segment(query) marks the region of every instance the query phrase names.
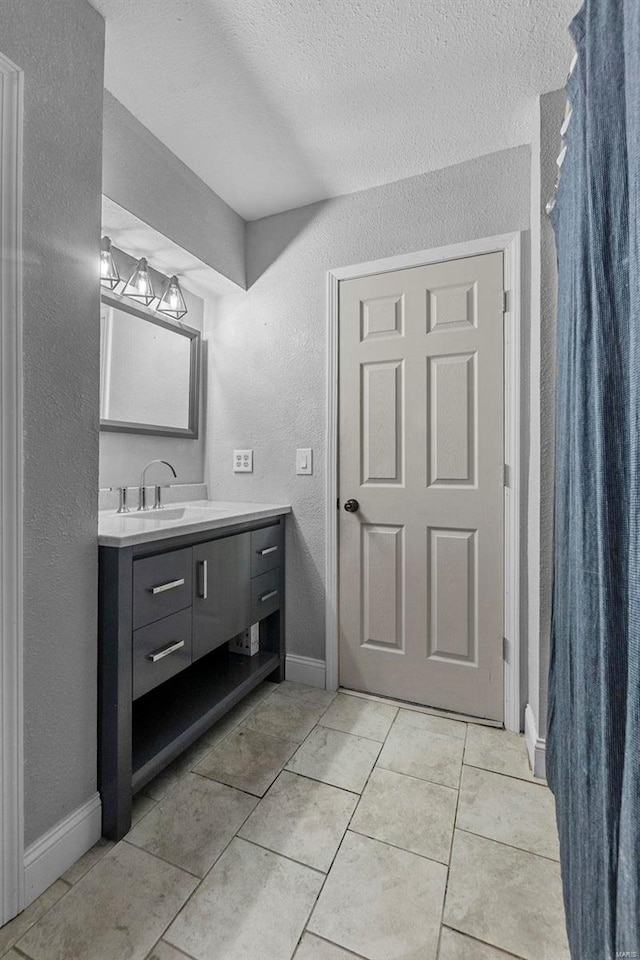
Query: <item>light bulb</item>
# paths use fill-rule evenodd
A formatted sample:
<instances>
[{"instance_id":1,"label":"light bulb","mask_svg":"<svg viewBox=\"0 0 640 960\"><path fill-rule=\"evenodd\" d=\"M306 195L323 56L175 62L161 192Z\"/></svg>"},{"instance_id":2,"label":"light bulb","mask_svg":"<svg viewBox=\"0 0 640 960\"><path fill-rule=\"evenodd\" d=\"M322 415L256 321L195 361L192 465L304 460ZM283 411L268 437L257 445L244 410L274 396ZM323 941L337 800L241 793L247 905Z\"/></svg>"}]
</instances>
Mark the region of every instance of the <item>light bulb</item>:
<instances>
[{"instance_id":1,"label":"light bulb","mask_svg":"<svg viewBox=\"0 0 640 960\"><path fill-rule=\"evenodd\" d=\"M108 287L113 291L120 281L120 277L115 263L111 249L111 241L109 237L103 236L101 243L100 266L100 278L103 285Z\"/></svg>"},{"instance_id":2,"label":"light bulb","mask_svg":"<svg viewBox=\"0 0 640 960\"><path fill-rule=\"evenodd\" d=\"M187 308L180 288L177 276L173 275L170 279L167 288L164 293L157 308L158 311L176 320L180 320L187 312Z\"/></svg>"},{"instance_id":3,"label":"light bulb","mask_svg":"<svg viewBox=\"0 0 640 960\"><path fill-rule=\"evenodd\" d=\"M150 306L155 297L152 283L148 268L147 259L141 258L123 290L124 295Z\"/></svg>"}]
</instances>

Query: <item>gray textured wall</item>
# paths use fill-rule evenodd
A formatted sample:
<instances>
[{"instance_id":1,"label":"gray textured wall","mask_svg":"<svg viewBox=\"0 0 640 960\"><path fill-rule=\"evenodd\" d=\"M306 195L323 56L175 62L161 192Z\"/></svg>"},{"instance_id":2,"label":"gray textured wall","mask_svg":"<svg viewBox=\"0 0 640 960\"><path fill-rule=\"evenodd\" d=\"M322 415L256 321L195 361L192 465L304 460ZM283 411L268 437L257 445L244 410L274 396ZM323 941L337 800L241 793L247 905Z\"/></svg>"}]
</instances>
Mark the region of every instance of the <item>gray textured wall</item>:
<instances>
[{"instance_id":1,"label":"gray textured wall","mask_svg":"<svg viewBox=\"0 0 640 960\"><path fill-rule=\"evenodd\" d=\"M96 789L97 533L99 350L99 289L97 275L100 233L104 22L85 0L5 0L0 6L0 50L24 70L23 262L24 365L24 628L25 842L29 844L91 797Z\"/></svg>"},{"instance_id":2,"label":"gray textured wall","mask_svg":"<svg viewBox=\"0 0 640 960\"><path fill-rule=\"evenodd\" d=\"M326 360L326 270L340 266L528 228L530 204L530 149L524 146L479 158L456 166L262 219L247 224L247 266L248 292L221 299L217 317L207 331L210 342L210 408L207 457L211 498L290 501L295 512L288 525L287 638L289 652L324 659ZM254 447L254 474L232 474L232 448ZM314 447L314 476L295 476L295 448L303 446Z\"/></svg>"},{"instance_id":3,"label":"gray textured wall","mask_svg":"<svg viewBox=\"0 0 640 960\"><path fill-rule=\"evenodd\" d=\"M561 146L560 130L567 96L563 89L540 96L540 260L541 264L540 289L540 533L539 696L538 736L545 739L546 733L548 676L551 620L554 514L553 492L554 466L555 343L556 329L557 267L554 232L545 208L547 202L552 195L558 170L556 162Z\"/></svg>"},{"instance_id":4,"label":"gray textured wall","mask_svg":"<svg viewBox=\"0 0 640 960\"><path fill-rule=\"evenodd\" d=\"M244 220L220 198L109 93L104 91L103 193L131 213L240 286L245 288Z\"/></svg>"},{"instance_id":5,"label":"gray textured wall","mask_svg":"<svg viewBox=\"0 0 640 960\"><path fill-rule=\"evenodd\" d=\"M206 420L205 416L207 383L206 368L206 349L203 343L202 352L202 364L200 422L199 436L197 440L100 431L100 458L99 479L100 487L138 486L142 467L152 459L166 459L175 466L179 483L202 483L204 479ZM182 283L182 288L188 312L184 319L184 324L203 331L204 302L202 298L192 293ZM135 264L135 259L114 248L114 252L120 276L124 278L131 274ZM173 479L166 468L157 468L158 474L149 472L149 482L168 482ZM166 279L151 268L152 282L157 293Z\"/></svg>"}]
</instances>

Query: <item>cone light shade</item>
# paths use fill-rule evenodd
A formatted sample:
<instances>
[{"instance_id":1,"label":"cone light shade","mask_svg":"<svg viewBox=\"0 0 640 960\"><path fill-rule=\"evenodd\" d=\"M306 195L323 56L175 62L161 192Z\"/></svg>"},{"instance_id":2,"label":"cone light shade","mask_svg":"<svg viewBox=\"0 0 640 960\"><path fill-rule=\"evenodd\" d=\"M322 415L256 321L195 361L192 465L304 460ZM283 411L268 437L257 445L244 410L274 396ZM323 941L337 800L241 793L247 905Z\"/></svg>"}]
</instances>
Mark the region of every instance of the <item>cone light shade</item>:
<instances>
[{"instance_id":1,"label":"cone light shade","mask_svg":"<svg viewBox=\"0 0 640 960\"><path fill-rule=\"evenodd\" d=\"M123 294L147 306L150 306L155 296L146 258L141 258L123 290Z\"/></svg>"},{"instance_id":2,"label":"cone light shade","mask_svg":"<svg viewBox=\"0 0 640 960\"><path fill-rule=\"evenodd\" d=\"M172 276L159 304L157 308L158 311L176 320L180 320L187 312L186 306L179 284L177 277Z\"/></svg>"},{"instance_id":3,"label":"cone light shade","mask_svg":"<svg viewBox=\"0 0 640 960\"><path fill-rule=\"evenodd\" d=\"M111 241L109 237L105 236L101 240L100 274L101 284L113 291L120 281L120 277L115 263L111 249Z\"/></svg>"}]
</instances>

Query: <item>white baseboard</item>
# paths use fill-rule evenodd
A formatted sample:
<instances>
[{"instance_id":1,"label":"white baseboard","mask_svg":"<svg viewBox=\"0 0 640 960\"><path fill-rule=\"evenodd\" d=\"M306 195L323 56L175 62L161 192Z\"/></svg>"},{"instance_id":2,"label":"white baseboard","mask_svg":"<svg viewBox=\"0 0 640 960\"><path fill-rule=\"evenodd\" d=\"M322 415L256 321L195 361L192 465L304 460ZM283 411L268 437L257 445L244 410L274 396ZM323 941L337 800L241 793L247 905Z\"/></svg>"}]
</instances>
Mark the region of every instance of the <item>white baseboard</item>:
<instances>
[{"instance_id":1,"label":"white baseboard","mask_svg":"<svg viewBox=\"0 0 640 960\"><path fill-rule=\"evenodd\" d=\"M99 793L95 793L93 797L51 829L26 849L24 862L25 870L25 907L32 902L101 838L101 802Z\"/></svg>"},{"instance_id":2,"label":"white baseboard","mask_svg":"<svg viewBox=\"0 0 640 960\"><path fill-rule=\"evenodd\" d=\"M292 681L297 682L324 689L326 685L325 681L326 675L325 661L291 654L286 656L286 665L285 669L286 679Z\"/></svg>"},{"instance_id":3,"label":"white baseboard","mask_svg":"<svg viewBox=\"0 0 640 960\"><path fill-rule=\"evenodd\" d=\"M546 778L546 741L538 737L536 718L530 704L527 704L525 711L525 740L529 756L530 765L535 776L541 778Z\"/></svg>"}]
</instances>

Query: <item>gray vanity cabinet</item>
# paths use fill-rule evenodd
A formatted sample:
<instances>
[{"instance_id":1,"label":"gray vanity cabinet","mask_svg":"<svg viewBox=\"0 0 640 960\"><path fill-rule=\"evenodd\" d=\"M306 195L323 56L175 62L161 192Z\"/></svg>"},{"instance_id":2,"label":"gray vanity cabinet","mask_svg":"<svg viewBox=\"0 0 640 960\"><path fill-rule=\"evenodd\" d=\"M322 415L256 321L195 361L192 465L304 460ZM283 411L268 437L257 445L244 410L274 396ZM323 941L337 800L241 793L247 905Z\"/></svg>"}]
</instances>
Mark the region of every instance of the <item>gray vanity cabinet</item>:
<instances>
[{"instance_id":1,"label":"gray vanity cabinet","mask_svg":"<svg viewBox=\"0 0 640 960\"><path fill-rule=\"evenodd\" d=\"M251 536L248 532L196 545L193 549L194 588L193 601L193 660L197 659L209 653L249 626L251 622L250 551Z\"/></svg>"},{"instance_id":2,"label":"gray vanity cabinet","mask_svg":"<svg viewBox=\"0 0 640 960\"><path fill-rule=\"evenodd\" d=\"M280 682L284 677L284 514L267 518L119 547L101 545L99 553L99 787L102 799L103 835L119 841L130 829L132 797L264 679ZM238 652L227 642L257 622L259 649L251 657Z\"/></svg>"}]
</instances>

